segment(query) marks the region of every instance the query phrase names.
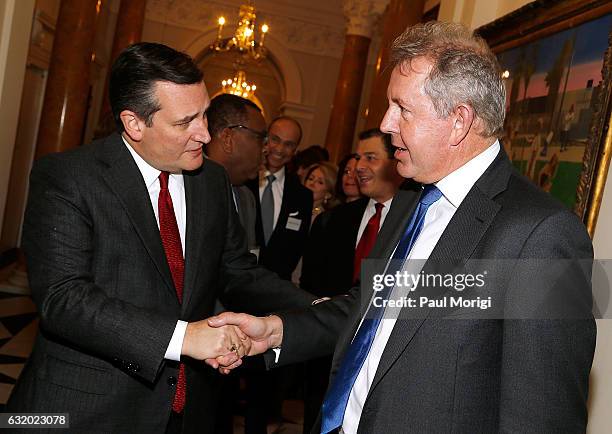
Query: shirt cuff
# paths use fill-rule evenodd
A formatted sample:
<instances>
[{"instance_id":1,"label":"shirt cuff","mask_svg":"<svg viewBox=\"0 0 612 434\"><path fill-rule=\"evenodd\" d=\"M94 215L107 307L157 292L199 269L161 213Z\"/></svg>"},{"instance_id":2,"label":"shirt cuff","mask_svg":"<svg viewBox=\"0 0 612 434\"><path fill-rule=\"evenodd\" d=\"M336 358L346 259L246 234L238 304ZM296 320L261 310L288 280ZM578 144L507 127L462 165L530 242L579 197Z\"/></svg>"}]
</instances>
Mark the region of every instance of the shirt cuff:
<instances>
[{"instance_id":1,"label":"shirt cuff","mask_svg":"<svg viewBox=\"0 0 612 434\"><path fill-rule=\"evenodd\" d=\"M176 361L180 361L182 349L182 346L188 323L184 321L178 320L173 334L165 354L164 358L170 360Z\"/></svg>"},{"instance_id":2,"label":"shirt cuff","mask_svg":"<svg viewBox=\"0 0 612 434\"><path fill-rule=\"evenodd\" d=\"M281 352L281 348L280 347L277 347L272 349L273 353L274 351L275 358L274 363L277 364L279 360Z\"/></svg>"}]
</instances>

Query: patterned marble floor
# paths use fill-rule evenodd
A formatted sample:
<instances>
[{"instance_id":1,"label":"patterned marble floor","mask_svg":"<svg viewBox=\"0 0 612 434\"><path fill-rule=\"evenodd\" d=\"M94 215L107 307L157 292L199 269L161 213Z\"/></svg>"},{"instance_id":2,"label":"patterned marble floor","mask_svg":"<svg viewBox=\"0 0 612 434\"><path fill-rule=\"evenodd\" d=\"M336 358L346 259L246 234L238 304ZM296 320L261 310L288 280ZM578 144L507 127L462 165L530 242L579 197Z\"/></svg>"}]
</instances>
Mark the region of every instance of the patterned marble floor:
<instances>
[{"instance_id":1,"label":"patterned marble floor","mask_svg":"<svg viewBox=\"0 0 612 434\"><path fill-rule=\"evenodd\" d=\"M29 296L4 292L0 284L0 410L1 412L23 367L31 351L37 331L38 323L36 309ZM12 267L8 267L0 271L0 282L5 281L12 271Z\"/></svg>"}]
</instances>

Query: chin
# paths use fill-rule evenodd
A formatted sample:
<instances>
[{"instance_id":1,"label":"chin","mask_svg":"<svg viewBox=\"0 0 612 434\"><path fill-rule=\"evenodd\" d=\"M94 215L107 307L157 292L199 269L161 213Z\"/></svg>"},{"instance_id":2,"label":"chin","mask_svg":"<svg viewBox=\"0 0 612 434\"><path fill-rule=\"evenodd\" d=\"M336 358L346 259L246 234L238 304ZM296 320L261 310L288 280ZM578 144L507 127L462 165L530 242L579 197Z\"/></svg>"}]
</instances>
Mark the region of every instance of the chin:
<instances>
[{"instance_id":1,"label":"chin","mask_svg":"<svg viewBox=\"0 0 612 434\"><path fill-rule=\"evenodd\" d=\"M199 158L196 158L182 164L181 167L182 170L190 171L195 170L201 167L203 163L203 159L201 155Z\"/></svg>"}]
</instances>

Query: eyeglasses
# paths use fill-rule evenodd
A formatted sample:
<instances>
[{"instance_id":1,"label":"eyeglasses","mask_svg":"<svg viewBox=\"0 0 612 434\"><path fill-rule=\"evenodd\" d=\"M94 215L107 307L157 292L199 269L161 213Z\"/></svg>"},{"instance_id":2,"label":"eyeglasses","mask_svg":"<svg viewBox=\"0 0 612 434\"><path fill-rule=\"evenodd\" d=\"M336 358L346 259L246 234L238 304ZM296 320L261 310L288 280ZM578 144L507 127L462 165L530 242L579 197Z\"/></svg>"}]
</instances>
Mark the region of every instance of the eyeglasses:
<instances>
[{"instance_id":1,"label":"eyeglasses","mask_svg":"<svg viewBox=\"0 0 612 434\"><path fill-rule=\"evenodd\" d=\"M267 141L268 137L267 132L258 131L243 125L237 124L233 125L231 125L226 128L231 129L240 128L249 132L254 135L257 139L263 143Z\"/></svg>"}]
</instances>

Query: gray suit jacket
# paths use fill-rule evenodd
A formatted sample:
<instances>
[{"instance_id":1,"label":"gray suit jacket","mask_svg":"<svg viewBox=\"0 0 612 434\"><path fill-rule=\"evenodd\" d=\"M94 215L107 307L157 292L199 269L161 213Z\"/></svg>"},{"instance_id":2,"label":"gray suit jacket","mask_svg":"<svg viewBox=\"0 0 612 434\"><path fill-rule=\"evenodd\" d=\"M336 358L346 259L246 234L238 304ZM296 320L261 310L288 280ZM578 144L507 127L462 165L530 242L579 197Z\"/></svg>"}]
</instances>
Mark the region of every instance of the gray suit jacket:
<instances>
[{"instance_id":1,"label":"gray suit jacket","mask_svg":"<svg viewBox=\"0 0 612 434\"><path fill-rule=\"evenodd\" d=\"M7 403L7 411L18 412L70 413L70 427L72 432L137 433L164 433L168 421L179 365L163 358L178 319L194 322L211 316L216 298L220 298L229 309L263 314L273 309L308 305L315 298L256 265L255 257L248 252L243 230L236 213L228 178L222 167L207 159L199 170L183 174L187 204L184 289L182 305L178 301L147 190L137 166L118 134L69 152L46 156L35 163L30 180L30 191L24 226L23 245L26 255L32 296L40 314L40 330L31 355ZM216 405L215 390L218 374L202 362L186 359L187 400L184 415L184 432L212 432Z\"/></svg>"},{"instance_id":2,"label":"gray suit jacket","mask_svg":"<svg viewBox=\"0 0 612 434\"><path fill-rule=\"evenodd\" d=\"M426 272L434 272L439 261L454 263L458 270L472 271L481 259L496 260L502 273L477 295L493 297L504 312L480 317L461 308L420 311L404 308L387 343L364 405L359 425L359 433L495 433L580 433L586 431L587 417L588 380L594 352L596 329L591 314L591 274L592 246L584 226L573 213L516 172L503 150L473 187L456 212L424 266ZM349 296L322 303L297 313L280 313L284 323L284 336L279 364L291 363L335 350L331 374L333 378L366 310L373 291L371 286L353 290ZM386 259L390 257L418 200L420 192L400 191L395 199L370 257ZM568 318L551 311L554 304L574 307ZM545 266L561 264L561 260L569 260L563 276L552 272ZM433 287L430 292L437 300L446 293ZM527 268L506 267L504 261ZM517 319L523 311L528 319ZM382 272L383 260L377 272Z\"/></svg>"}]
</instances>

